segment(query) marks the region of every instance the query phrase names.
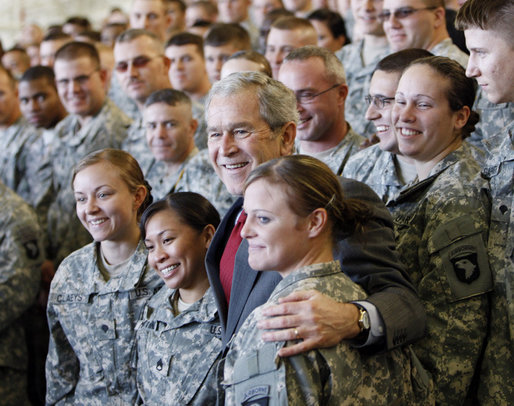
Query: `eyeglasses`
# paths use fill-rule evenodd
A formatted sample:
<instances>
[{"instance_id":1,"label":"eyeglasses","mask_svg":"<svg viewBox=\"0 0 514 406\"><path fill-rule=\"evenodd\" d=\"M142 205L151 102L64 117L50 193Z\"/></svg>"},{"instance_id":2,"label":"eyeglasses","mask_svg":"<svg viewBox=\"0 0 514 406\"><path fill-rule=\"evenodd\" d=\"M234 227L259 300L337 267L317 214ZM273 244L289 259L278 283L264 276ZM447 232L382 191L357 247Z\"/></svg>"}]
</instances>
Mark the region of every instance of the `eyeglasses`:
<instances>
[{"instance_id":1,"label":"eyeglasses","mask_svg":"<svg viewBox=\"0 0 514 406\"><path fill-rule=\"evenodd\" d=\"M392 11L386 9L382 11L382 12L378 14L378 18L382 23L390 19L391 15L393 15L395 19L400 19L398 20L404 19L419 11L426 10L432 10L438 8L434 6L429 7L419 8L403 7L399 8Z\"/></svg>"},{"instance_id":2,"label":"eyeglasses","mask_svg":"<svg viewBox=\"0 0 514 406\"><path fill-rule=\"evenodd\" d=\"M146 66L150 61L154 59L163 56L161 55L157 55L153 57L150 57L142 55L134 58L131 60L118 62L115 66L115 70L120 73L125 73L128 69L130 64L135 68L142 68Z\"/></svg>"},{"instance_id":3,"label":"eyeglasses","mask_svg":"<svg viewBox=\"0 0 514 406\"><path fill-rule=\"evenodd\" d=\"M57 86L63 88L67 87L71 83L76 83L80 86L85 85L90 79L93 74L100 70L99 67L89 74L85 75L80 75L70 79L66 78L56 80L56 82Z\"/></svg>"},{"instance_id":4,"label":"eyeglasses","mask_svg":"<svg viewBox=\"0 0 514 406\"><path fill-rule=\"evenodd\" d=\"M393 97L389 97L374 95L376 96L367 95L369 96L365 96L365 100L368 106L369 106L372 102L375 107L379 109L383 109L385 106L391 104L389 103L395 100L395 98Z\"/></svg>"},{"instance_id":5,"label":"eyeglasses","mask_svg":"<svg viewBox=\"0 0 514 406\"><path fill-rule=\"evenodd\" d=\"M336 88L340 86L342 84L338 83L337 83L327 89L317 93L304 92L295 95L298 104L307 104L313 102L315 98Z\"/></svg>"}]
</instances>

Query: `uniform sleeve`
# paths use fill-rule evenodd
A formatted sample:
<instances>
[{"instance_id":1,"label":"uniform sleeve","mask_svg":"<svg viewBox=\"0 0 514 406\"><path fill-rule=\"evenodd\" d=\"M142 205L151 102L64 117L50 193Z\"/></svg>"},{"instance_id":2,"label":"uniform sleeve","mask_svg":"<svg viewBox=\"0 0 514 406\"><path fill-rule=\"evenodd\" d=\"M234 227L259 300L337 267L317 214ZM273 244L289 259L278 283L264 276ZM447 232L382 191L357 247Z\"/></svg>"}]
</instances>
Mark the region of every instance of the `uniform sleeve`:
<instances>
[{"instance_id":1,"label":"uniform sleeve","mask_svg":"<svg viewBox=\"0 0 514 406\"><path fill-rule=\"evenodd\" d=\"M367 186L360 182L342 178L341 183L346 197L362 200L372 209L373 216L366 225L363 231L343 240L338 242L334 257L340 261L343 272L364 288L370 296L366 299L376 307L384 324L384 330L385 339L365 349L369 351L379 351L388 350L414 341L422 337L425 331L426 318L424 308L410 280L400 259L396 246L391 215L379 197Z\"/></svg>"},{"instance_id":2,"label":"uniform sleeve","mask_svg":"<svg viewBox=\"0 0 514 406\"><path fill-rule=\"evenodd\" d=\"M448 199L443 206L434 211L426 227L422 242L428 254L428 264L419 264L427 267L417 289L424 301L429 319L429 335L421 347L419 354L423 361L429 360L429 369L436 372L436 385L447 403L458 403L466 396L485 341L488 327L489 301L488 292L492 290L492 277L488 262L486 247L489 219L489 206L482 205L479 199L463 196Z\"/></svg>"},{"instance_id":3,"label":"uniform sleeve","mask_svg":"<svg viewBox=\"0 0 514 406\"><path fill-rule=\"evenodd\" d=\"M50 334L49 345L49 349L46 361L46 381L47 385L46 400L46 405L53 405L65 399L67 395L73 392L78 380L79 372L79 362L64 332L59 320L59 315L55 306L50 299L47 309L47 316Z\"/></svg>"},{"instance_id":4,"label":"uniform sleeve","mask_svg":"<svg viewBox=\"0 0 514 406\"><path fill-rule=\"evenodd\" d=\"M17 220L13 223L3 224L0 232L0 331L4 330L15 320L20 317L23 313L34 301L38 291L41 274L40 267L44 259L43 250L41 240L41 234L35 216L28 217L25 210L18 211L15 207L13 212L8 214ZM4 211L8 209L4 204Z\"/></svg>"}]
</instances>

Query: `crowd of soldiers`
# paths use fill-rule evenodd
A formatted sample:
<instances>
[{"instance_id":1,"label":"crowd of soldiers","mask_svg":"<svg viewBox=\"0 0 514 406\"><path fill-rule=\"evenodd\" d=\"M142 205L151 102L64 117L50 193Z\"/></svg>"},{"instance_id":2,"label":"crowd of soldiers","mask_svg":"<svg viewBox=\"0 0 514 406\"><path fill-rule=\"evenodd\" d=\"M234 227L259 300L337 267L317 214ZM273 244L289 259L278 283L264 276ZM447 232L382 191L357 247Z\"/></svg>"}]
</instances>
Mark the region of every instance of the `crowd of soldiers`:
<instances>
[{"instance_id":1,"label":"crowd of soldiers","mask_svg":"<svg viewBox=\"0 0 514 406\"><path fill-rule=\"evenodd\" d=\"M35 24L23 28L16 46L1 52L0 78L0 192L2 196L0 292L0 404L154 404L243 404L268 401L272 404L390 404L510 404L514 402L514 291L513 150L514 57L513 0L351 0L334 2L321 0L133 0L127 13L114 8L96 32L86 17L71 17L63 24L42 29ZM164 340L148 351L151 336L171 311L174 329L186 329L185 315L192 310L162 286L163 274L145 272L156 260L141 241L132 248L131 264L138 269L113 288L114 272L97 238L80 217L77 178L86 157L113 149L128 152L142 173L147 194L157 201L182 192L196 192L208 200L223 219L206 223L214 226L205 251L206 286L182 342L163 334L189 356L168 353L163 371ZM244 198L248 179L259 164L289 155L315 157L339 177L344 196L362 201L371 211L367 225L332 241L335 262L320 268L323 276L338 268L360 287L337 278L285 287L281 275L253 265L245 214L251 206ZM353 389L336 385L335 378L351 373L330 357L349 357L362 378ZM182 389L168 390L165 385L188 378ZM402 364L401 372L381 367L389 363ZM301 268L297 278L308 278L312 271ZM196 227L185 213L180 223ZM152 217L136 207L149 226ZM349 295L334 292L333 282ZM205 204L195 196L188 204ZM208 330L208 339L194 335Z\"/></svg>"}]
</instances>

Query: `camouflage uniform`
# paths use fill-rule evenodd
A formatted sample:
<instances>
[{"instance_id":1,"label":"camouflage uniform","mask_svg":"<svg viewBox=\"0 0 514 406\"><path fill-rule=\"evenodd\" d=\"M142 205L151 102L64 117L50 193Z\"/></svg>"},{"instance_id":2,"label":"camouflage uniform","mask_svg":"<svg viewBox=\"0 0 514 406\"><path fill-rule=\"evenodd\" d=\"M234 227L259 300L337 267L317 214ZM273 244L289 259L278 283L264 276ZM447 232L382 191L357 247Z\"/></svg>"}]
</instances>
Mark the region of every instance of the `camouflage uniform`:
<instances>
[{"instance_id":1,"label":"camouflage uniform","mask_svg":"<svg viewBox=\"0 0 514 406\"><path fill-rule=\"evenodd\" d=\"M205 111L203 102L199 103L199 102L192 101L192 114L193 118L197 120L198 126L195 132L194 140L196 147L200 150L207 148L207 125L205 119Z\"/></svg>"},{"instance_id":2,"label":"camouflage uniform","mask_svg":"<svg viewBox=\"0 0 514 406\"><path fill-rule=\"evenodd\" d=\"M388 48L374 60L365 66L362 56L364 41L362 39L357 42L346 45L340 50L335 53L344 65L349 92L345 104L345 118L352 126L356 132L366 137L370 137L375 131L374 125L369 121L365 119L365 115L367 108L365 98L369 93L369 87L373 72L377 63L391 52Z\"/></svg>"},{"instance_id":3,"label":"camouflage uniform","mask_svg":"<svg viewBox=\"0 0 514 406\"><path fill-rule=\"evenodd\" d=\"M139 115L139 109L135 101L128 96L124 93L118 80L116 74L112 74L108 94L109 99L113 101L119 109L129 117L135 120Z\"/></svg>"},{"instance_id":4,"label":"camouflage uniform","mask_svg":"<svg viewBox=\"0 0 514 406\"><path fill-rule=\"evenodd\" d=\"M387 203L390 199L394 198L405 185L398 171L398 165L396 155L383 150L376 144L359 152L351 157L344 169L342 176L360 181L364 183L374 190L384 203Z\"/></svg>"},{"instance_id":5,"label":"camouflage uniform","mask_svg":"<svg viewBox=\"0 0 514 406\"><path fill-rule=\"evenodd\" d=\"M0 155L0 170L2 182L20 196L36 210L42 229L46 230L46 216L52 197L52 189L51 166L45 156L45 149L43 132L29 125L25 120L21 118L1 134L2 148Z\"/></svg>"},{"instance_id":6,"label":"camouflage uniform","mask_svg":"<svg viewBox=\"0 0 514 406\"><path fill-rule=\"evenodd\" d=\"M150 148L149 148L146 137L146 128L142 117L140 114L132 123L128 130L127 136L122 145L122 149L132 155L138 162L141 168L149 168L154 158Z\"/></svg>"},{"instance_id":7,"label":"camouflage uniform","mask_svg":"<svg viewBox=\"0 0 514 406\"><path fill-rule=\"evenodd\" d=\"M222 218L225 215L237 198L237 197L230 194L221 180L214 170L209 159L208 150L203 150L190 160L182 177L176 186L175 192L183 191L187 191L199 193L211 202L217 210Z\"/></svg>"},{"instance_id":8,"label":"camouflage uniform","mask_svg":"<svg viewBox=\"0 0 514 406\"><path fill-rule=\"evenodd\" d=\"M459 63L464 69L466 69L469 57L469 56L457 47L450 38L446 38L431 49L429 50L433 55L447 57L452 59Z\"/></svg>"},{"instance_id":9,"label":"camouflage uniform","mask_svg":"<svg viewBox=\"0 0 514 406\"><path fill-rule=\"evenodd\" d=\"M19 183L24 175L23 167L26 160L26 151L29 145L34 142L39 137L39 133L34 127L30 126L24 118L20 117L19 119L5 130L0 131L0 139L2 146L0 153L0 170L1 178L5 185L16 192Z\"/></svg>"},{"instance_id":10,"label":"camouflage uniform","mask_svg":"<svg viewBox=\"0 0 514 406\"><path fill-rule=\"evenodd\" d=\"M159 161L154 158L151 162L149 168L142 168L145 175L145 178L152 187L152 196L156 199L161 199L168 193L174 191L177 183L181 178L190 159L198 153L198 149L195 147L177 171L171 175L167 173L167 167L163 161Z\"/></svg>"},{"instance_id":11,"label":"camouflage uniform","mask_svg":"<svg viewBox=\"0 0 514 406\"><path fill-rule=\"evenodd\" d=\"M493 273L494 283L494 293L491 298L491 314L490 331L479 380L478 396L481 404L512 404L514 396L514 240L514 120L508 126L495 137L489 138L485 143L490 152L489 160L483 173L490 183L492 198L492 207L488 246L489 259Z\"/></svg>"},{"instance_id":12,"label":"camouflage uniform","mask_svg":"<svg viewBox=\"0 0 514 406\"><path fill-rule=\"evenodd\" d=\"M428 178L407 186L398 197L387 204L393 215L399 252L404 263L408 265L410 276L425 306L427 317L427 336L413 345L414 349L426 368L433 374L436 391L437 403L453 405L463 404L469 390L474 372L487 335L489 307L487 293L493 288L485 244L488 232L490 207L487 182L480 177L480 168L470 155L469 146L464 143L460 148L446 156L432 169Z\"/></svg>"},{"instance_id":13,"label":"camouflage uniform","mask_svg":"<svg viewBox=\"0 0 514 406\"><path fill-rule=\"evenodd\" d=\"M219 319L214 298L209 288L204 297L175 317L171 303L177 291L163 286L148 303L143 313L143 317L136 327L137 353L137 382L140 399L145 405L211 405L215 403L217 390L216 368L221 352L221 340Z\"/></svg>"},{"instance_id":14,"label":"camouflage uniform","mask_svg":"<svg viewBox=\"0 0 514 406\"><path fill-rule=\"evenodd\" d=\"M319 154L311 154L300 151L301 142L300 141L297 147L298 153L303 153L314 157L324 162L337 176L341 175L346 164L351 156L359 151L359 145L366 139L355 132L348 123L348 132L338 145L330 149L330 151L324 151ZM328 157L326 152L329 152Z\"/></svg>"},{"instance_id":15,"label":"camouflage uniform","mask_svg":"<svg viewBox=\"0 0 514 406\"><path fill-rule=\"evenodd\" d=\"M23 405L28 404L27 393L27 351L22 319L24 313L34 301L39 287L40 275L40 267L44 259L40 228L38 227L35 213L21 198L0 182L0 200L3 204L0 219L0 357L0 403L7 405Z\"/></svg>"},{"instance_id":16,"label":"camouflage uniform","mask_svg":"<svg viewBox=\"0 0 514 406\"><path fill-rule=\"evenodd\" d=\"M255 309L246 320L233 340L224 363L224 374L225 400L227 405L267 404L272 405L376 405L397 403L402 404L434 404L430 379L408 346L383 353L368 356L351 347L348 341L342 341L337 346L313 350L296 356L281 358L275 356L278 350L289 343L284 342L268 343L261 340L261 331L257 327L257 322L265 318L261 313L264 306L278 303L279 298L298 290L314 289L340 302L363 299L367 296L363 289L342 272L338 261L302 267L284 278L276 287L267 303Z\"/></svg>"},{"instance_id":17,"label":"camouflage uniform","mask_svg":"<svg viewBox=\"0 0 514 406\"><path fill-rule=\"evenodd\" d=\"M133 404L137 396L136 375L131 365L135 349L134 343L136 322L140 319L145 305L151 297L162 285L162 281L158 275L147 266L147 251L141 241L129 262L125 273L106 282L97 266L100 247L99 243L92 243L73 253L62 262L52 282L47 311L48 322L50 331L50 342L46 365L47 389L46 404L111 405L122 405Z\"/></svg>"},{"instance_id":18,"label":"camouflage uniform","mask_svg":"<svg viewBox=\"0 0 514 406\"><path fill-rule=\"evenodd\" d=\"M75 200L71 184L73 169L82 158L91 152L105 148L120 148L122 141L126 136L130 121L108 98L102 108L85 126L81 128L77 115L69 115L57 125L56 132L60 141L50 152L50 160L53 166L53 187L57 196L50 206L48 216L49 236L51 240L50 255L58 263L70 253L91 241L90 235L81 225L75 213Z\"/></svg>"},{"instance_id":19,"label":"camouflage uniform","mask_svg":"<svg viewBox=\"0 0 514 406\"><path fill-rule=\"evenodd\" d=\"M506 128L507 128L514 118L514 103L509 103L495 104L488 101L487 97L484 93L481 88L479 88L473 109L480 115L480 119L476 126L476 128L469 138L469 142L481 149L485 150L485 148L481 141L494 136Z\"/></svg>"}]
</instances>

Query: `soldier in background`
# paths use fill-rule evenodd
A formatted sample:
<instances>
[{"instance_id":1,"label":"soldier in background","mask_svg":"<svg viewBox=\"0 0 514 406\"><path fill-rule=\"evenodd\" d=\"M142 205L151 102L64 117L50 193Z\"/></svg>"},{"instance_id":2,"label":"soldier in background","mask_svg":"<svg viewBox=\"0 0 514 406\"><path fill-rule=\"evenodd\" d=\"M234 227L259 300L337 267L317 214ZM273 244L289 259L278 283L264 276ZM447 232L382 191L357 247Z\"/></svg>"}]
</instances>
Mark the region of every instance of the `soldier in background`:
<instances>
[{"instance_id":1,"label":"soldier in background","mask_svg":"<svg viewBox=\"0 0 514 406\"><path fill-rule=\"evenodd\" d=\"M511 109L504 117L506 124L496 132L491 132L488 139L484 143L489 154L483 174L490 182L492 198L491 221L489 231L488 252L494 280L494 293L491 298L491 317L488 340L476 383L478 402L482 404L509 404L514 398L514 246L514 117ZM498 105L508 103L513 107L514 99L514 28L511 17L514 13L514 0L492 0L485 2L478 0L468 0L459 11L456 21L457 28L463 29L470 54L466 74L476 79L491 103Z\"/></svg>"},{"instance_id":2,"label":"soldier in background","mask_svg":"<svg viewBox=\"0 0 514 406\"><path fill-rule=\"evenodd\" d=\"M130 29L118 36L114 49L115 69L117 79L123 91L138 106L138 115L128 131L128 135L121 148L133 155L142 167L148 167L148 164L153 158L146 142L146 133L143 123L142 112L147 98L155 91L171 87L168 76L169 60L165 57L163 43L152 33L138 29Z\"/></svg>"},{"instance_id":3,"label":"soldier in background","mask_svg":"<svg viewBox=\"0 0 514 406\"><path fill-rule=\"evenodd\" d=\"M297 127L296 146L296 151L301 154L306 154L317 158L329 166L335 174L341 175L346 164L351 155L359 151L360 144L366 139L354 131L345 118L345 104L348 91L343 65L331 51L315 46L306 46L293 50L284 60L279 71L278 79L295 93L300 120Z\"/></svg>"},{"instance_id":4,"label":"soldier in background","mask_svg":"<svg viewBox=\"0 0 514 406\"><path fill-rule=\"evenodd\" d=\"M164 89L153 93L146 101L143 115L146 128L146 140L154 158L148 167L142 167L145 178L152 187L152 194L157 199L164 198L166 194L174 191L190 159L199 152L194 143L194 136L197 125L197 121L192 117L191 101L185 93L174 89Z\"/></svg>"},{"instance_id":5,"label":"soldier in background","mask_svg":"<svg viewBox=\"0 0 514 406\"><path fill-rule=\"evenodd\" d=\"M44 259L44 251L41 232L34 212L23 200L8 188L0 180L0 199L2 206L0 213L0 255L2 259L0 265L0 398L3 404L10 405L29 405L27 394L27 378L28 360L27 349L23 327L23 314L35 300L39 287L41 265Z\"/></svg>"},{"instance_id":6,"label":"soldier in background","mask_svg":"<svg viewBox=\"0 0 514 406\"><path fill-rule=\"evenodd\" d=\"M90 241L90 236L79 226L77 217L74 212L75 200L70 186L71 182L72 169L81 158L91 152L106 147L120 148L126 136L130 121L106 96L106 73L100 67L99 55L95 47L88 43L72 42L60 48L56 55L54 69L59 96L69 115L59 123L55 130L58 140L53 147L49 149L50 161L53 165L53 185L56 198L50 207L48 216L49 226L50 250L49 255L57 264L70 253L86 244Z\"/></svg>"}]
</instances>

